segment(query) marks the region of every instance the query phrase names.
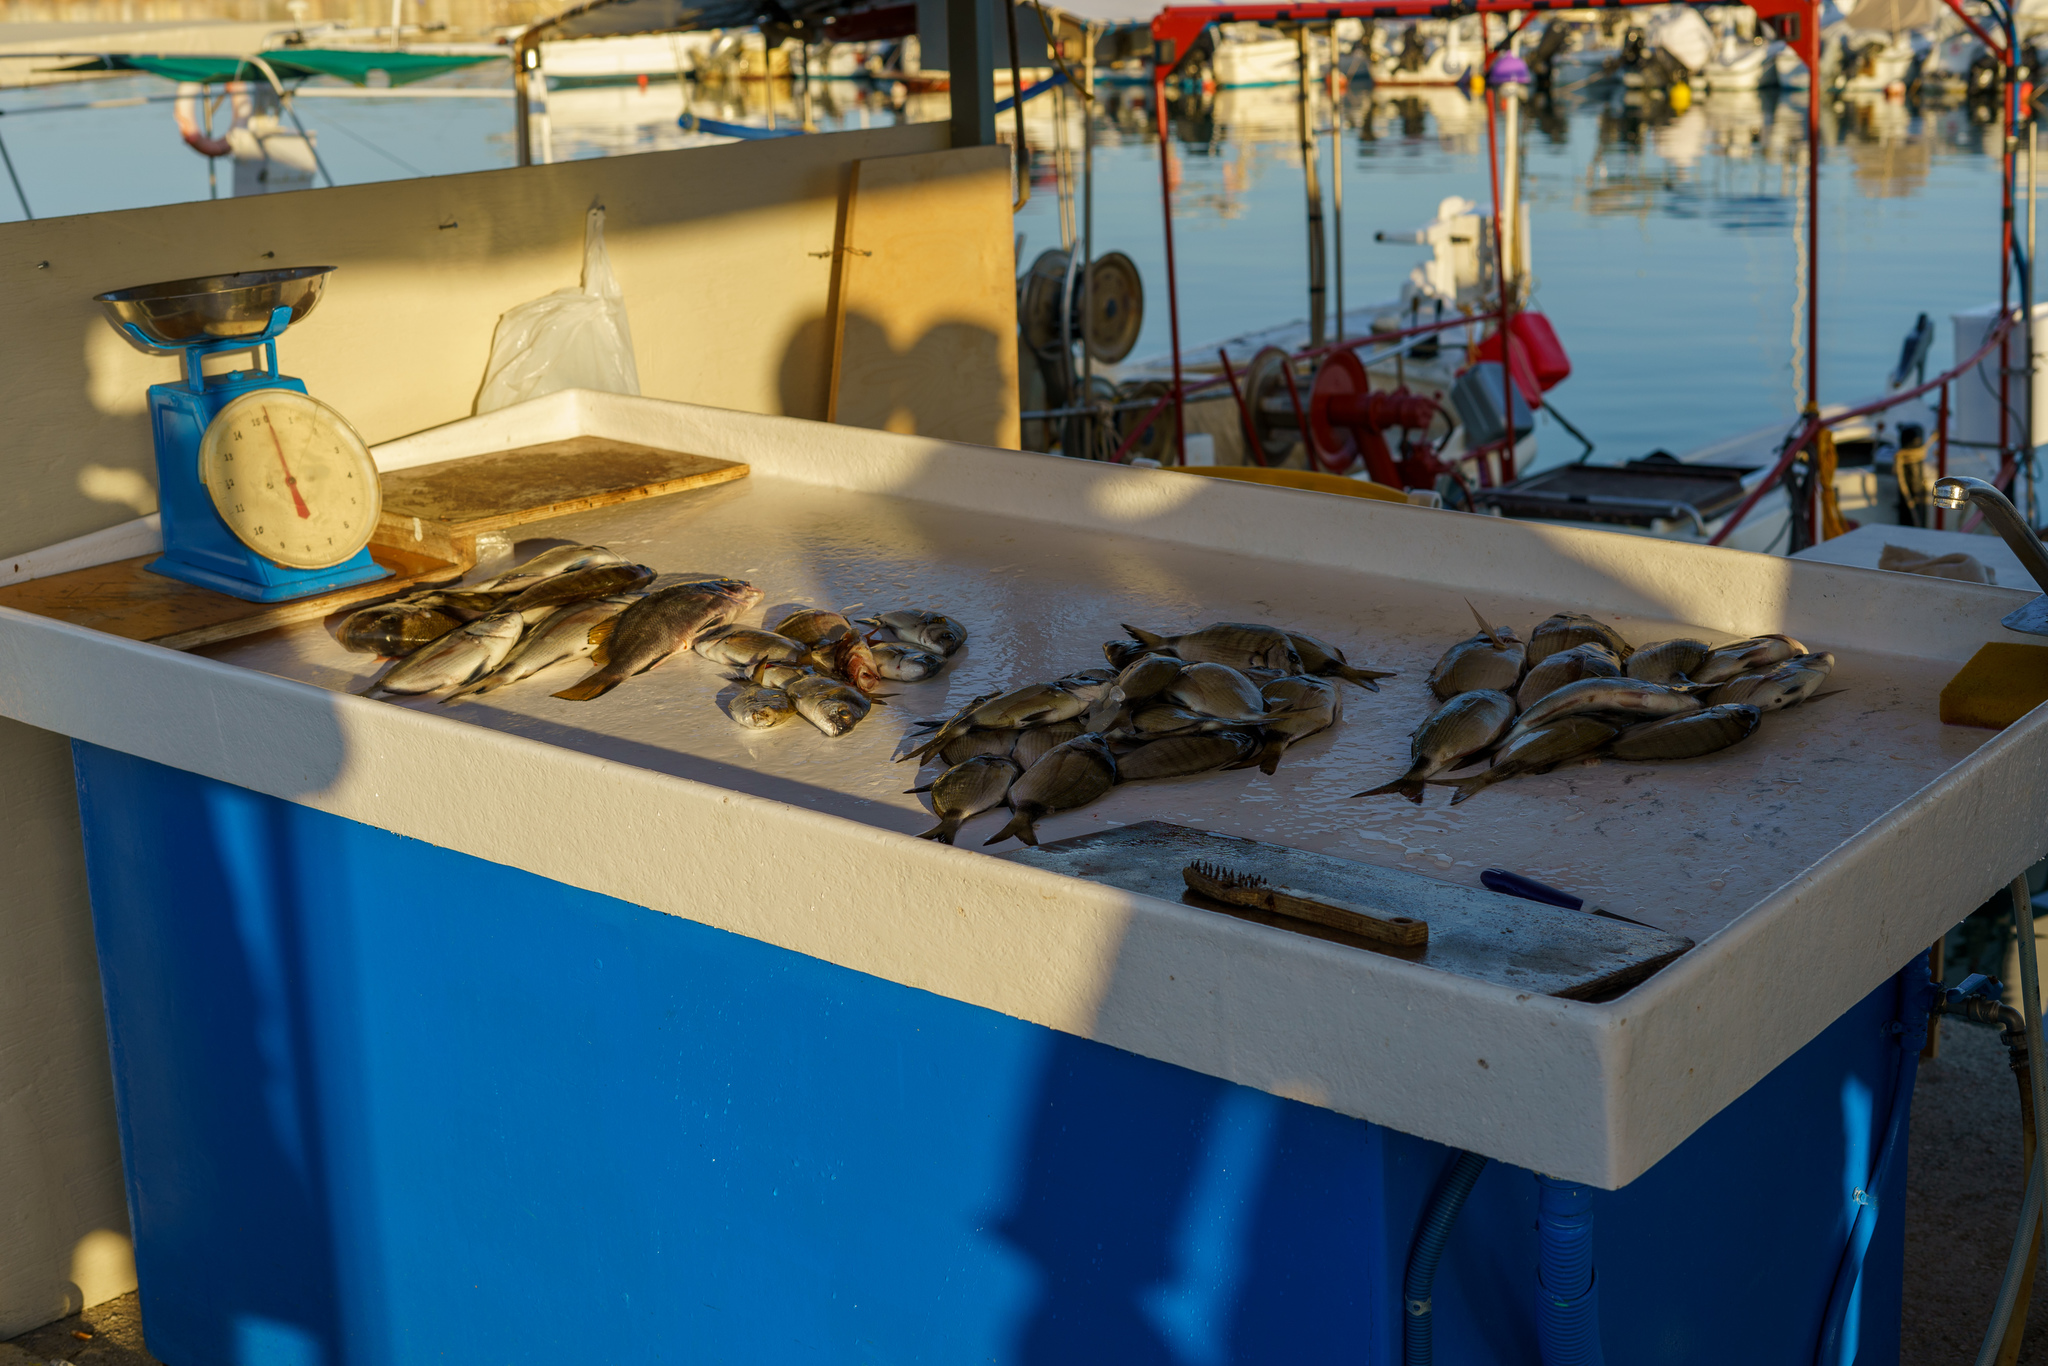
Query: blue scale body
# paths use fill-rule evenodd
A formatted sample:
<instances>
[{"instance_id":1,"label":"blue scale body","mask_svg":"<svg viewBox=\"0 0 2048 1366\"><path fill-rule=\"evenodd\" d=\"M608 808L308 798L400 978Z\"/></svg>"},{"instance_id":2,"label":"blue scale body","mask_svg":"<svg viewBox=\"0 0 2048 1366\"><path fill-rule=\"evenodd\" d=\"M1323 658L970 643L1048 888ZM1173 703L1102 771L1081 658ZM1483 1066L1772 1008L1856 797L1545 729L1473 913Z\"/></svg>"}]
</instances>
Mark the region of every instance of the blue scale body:
<instances>
[{"instance_id":1,"label":"blue scale body","mask_svg":"<svg viewBox=\"0 0 2048 1366\"><path fill-rule=\"evenodd\" d=\"M245 600L263 602L290 601L390 576L391 571L377 564L365 548L339 564L313 570L282 566L244 545L222 521L200 476L200 446L209 424L229 402L253 391L272 388L307 393L304 382L278 373L274 339L290 321L290 309L280 307L260 336L207 342L182 348L185 374L179 382L153 385L148 390L156 457L164 553L146 567L154 573ZM200 367L204 355L260 348L265 352L266 367L206 377ZM163 349L130 327L139 345L161 354Z\"/></svg>"}]
</instances>

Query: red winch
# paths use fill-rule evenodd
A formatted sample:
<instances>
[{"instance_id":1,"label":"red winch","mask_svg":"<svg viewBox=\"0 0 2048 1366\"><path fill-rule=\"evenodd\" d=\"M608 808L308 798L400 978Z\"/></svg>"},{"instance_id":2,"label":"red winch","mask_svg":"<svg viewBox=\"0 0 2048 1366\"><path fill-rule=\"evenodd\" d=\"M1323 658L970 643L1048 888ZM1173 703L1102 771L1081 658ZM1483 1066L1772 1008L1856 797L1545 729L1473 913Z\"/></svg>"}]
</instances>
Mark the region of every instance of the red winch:
<instances>
[{"instance_id":1,"label":"red winch","mask_svg":"<svg viewBox=\"0 0 2048 1366\"><path fill-rule=\"evenodd\" d=\"M1309 447L1317 463L1332 473L1342 473L1362 459L1370 480L1389 487L1433 489L1444 469L1426 432L1441 410L1434 399L1401 388L1371 393L1366 368L1351 351L1338 351L1327 358L1316 374L1309 405ZM1398 463L1383 433L1397 428L1405 431Z\"/></svg>"}]
</instances>

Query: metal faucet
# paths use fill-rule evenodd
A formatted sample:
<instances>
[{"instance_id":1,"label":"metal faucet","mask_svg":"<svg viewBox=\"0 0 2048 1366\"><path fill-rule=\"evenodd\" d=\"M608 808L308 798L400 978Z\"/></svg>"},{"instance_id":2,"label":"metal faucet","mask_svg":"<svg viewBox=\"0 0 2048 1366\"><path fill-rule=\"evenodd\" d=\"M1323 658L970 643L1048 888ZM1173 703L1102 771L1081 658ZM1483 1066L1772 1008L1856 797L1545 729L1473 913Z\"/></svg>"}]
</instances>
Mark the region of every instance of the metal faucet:
<instances>
[{"instance_id":1,"label":"metal faucet","mask_svg":"<svg viewBox=\"0 0 2048 1366\"><path fill-rule=\"evenodd\" d=\"M1938 507L1954 510L1973 503L2024 565L2044 593L2048 595L2048 551L2005 495L1989 482L1972 477L1944 476L1934 485L1933 500Z\"/></svg>"}]
</instances>

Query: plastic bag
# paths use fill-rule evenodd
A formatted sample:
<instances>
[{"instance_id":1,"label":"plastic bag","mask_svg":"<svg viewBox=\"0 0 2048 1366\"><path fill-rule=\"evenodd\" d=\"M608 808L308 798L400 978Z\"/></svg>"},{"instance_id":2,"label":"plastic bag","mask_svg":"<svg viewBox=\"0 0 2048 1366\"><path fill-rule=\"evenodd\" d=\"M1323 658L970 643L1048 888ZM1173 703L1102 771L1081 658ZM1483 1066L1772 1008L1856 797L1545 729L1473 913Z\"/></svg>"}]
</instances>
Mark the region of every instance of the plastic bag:
<instances>
[{"instance_id":1,"label":"plastic bag","mask_svg":"<svg viewBox=\"0 0 2048 1366\"><path fill-rule=\"evenodd\" d=\"M514 307L502 315L495 330L491 354L475 411L481 414L566 389L580 388L634 395L640 392L626 309L603 242L604 209L592 208L587 215L582 283Z\"/></svg>"}]
</instances>

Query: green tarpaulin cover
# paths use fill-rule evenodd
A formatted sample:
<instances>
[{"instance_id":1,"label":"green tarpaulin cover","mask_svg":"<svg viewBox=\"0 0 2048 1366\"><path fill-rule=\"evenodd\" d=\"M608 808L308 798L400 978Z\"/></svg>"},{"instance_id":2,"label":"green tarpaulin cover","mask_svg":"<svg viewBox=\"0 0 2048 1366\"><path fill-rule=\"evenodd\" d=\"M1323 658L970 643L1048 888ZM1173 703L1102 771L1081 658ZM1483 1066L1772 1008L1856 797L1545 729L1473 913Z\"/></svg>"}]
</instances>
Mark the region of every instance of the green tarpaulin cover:
<instances>
[{"instance_id":1,"label":"green tarpaulin cover","mask_svg":"<svg viewBox=\"0 0 2048 1366\"><path fill-rule=\"evenodd\" d=\"M367 85L371 71L383 70L395 87L486 62L507 60L503 55L413 53L383 50L289 48L261 53L262 58L283 81L325 74L361 86ZM247 57L192 54L113 54L93 64L106 69L133 69L181 82L218 83L236 80L262 80L261 70Z\"/></svg>"}]
</instances>

